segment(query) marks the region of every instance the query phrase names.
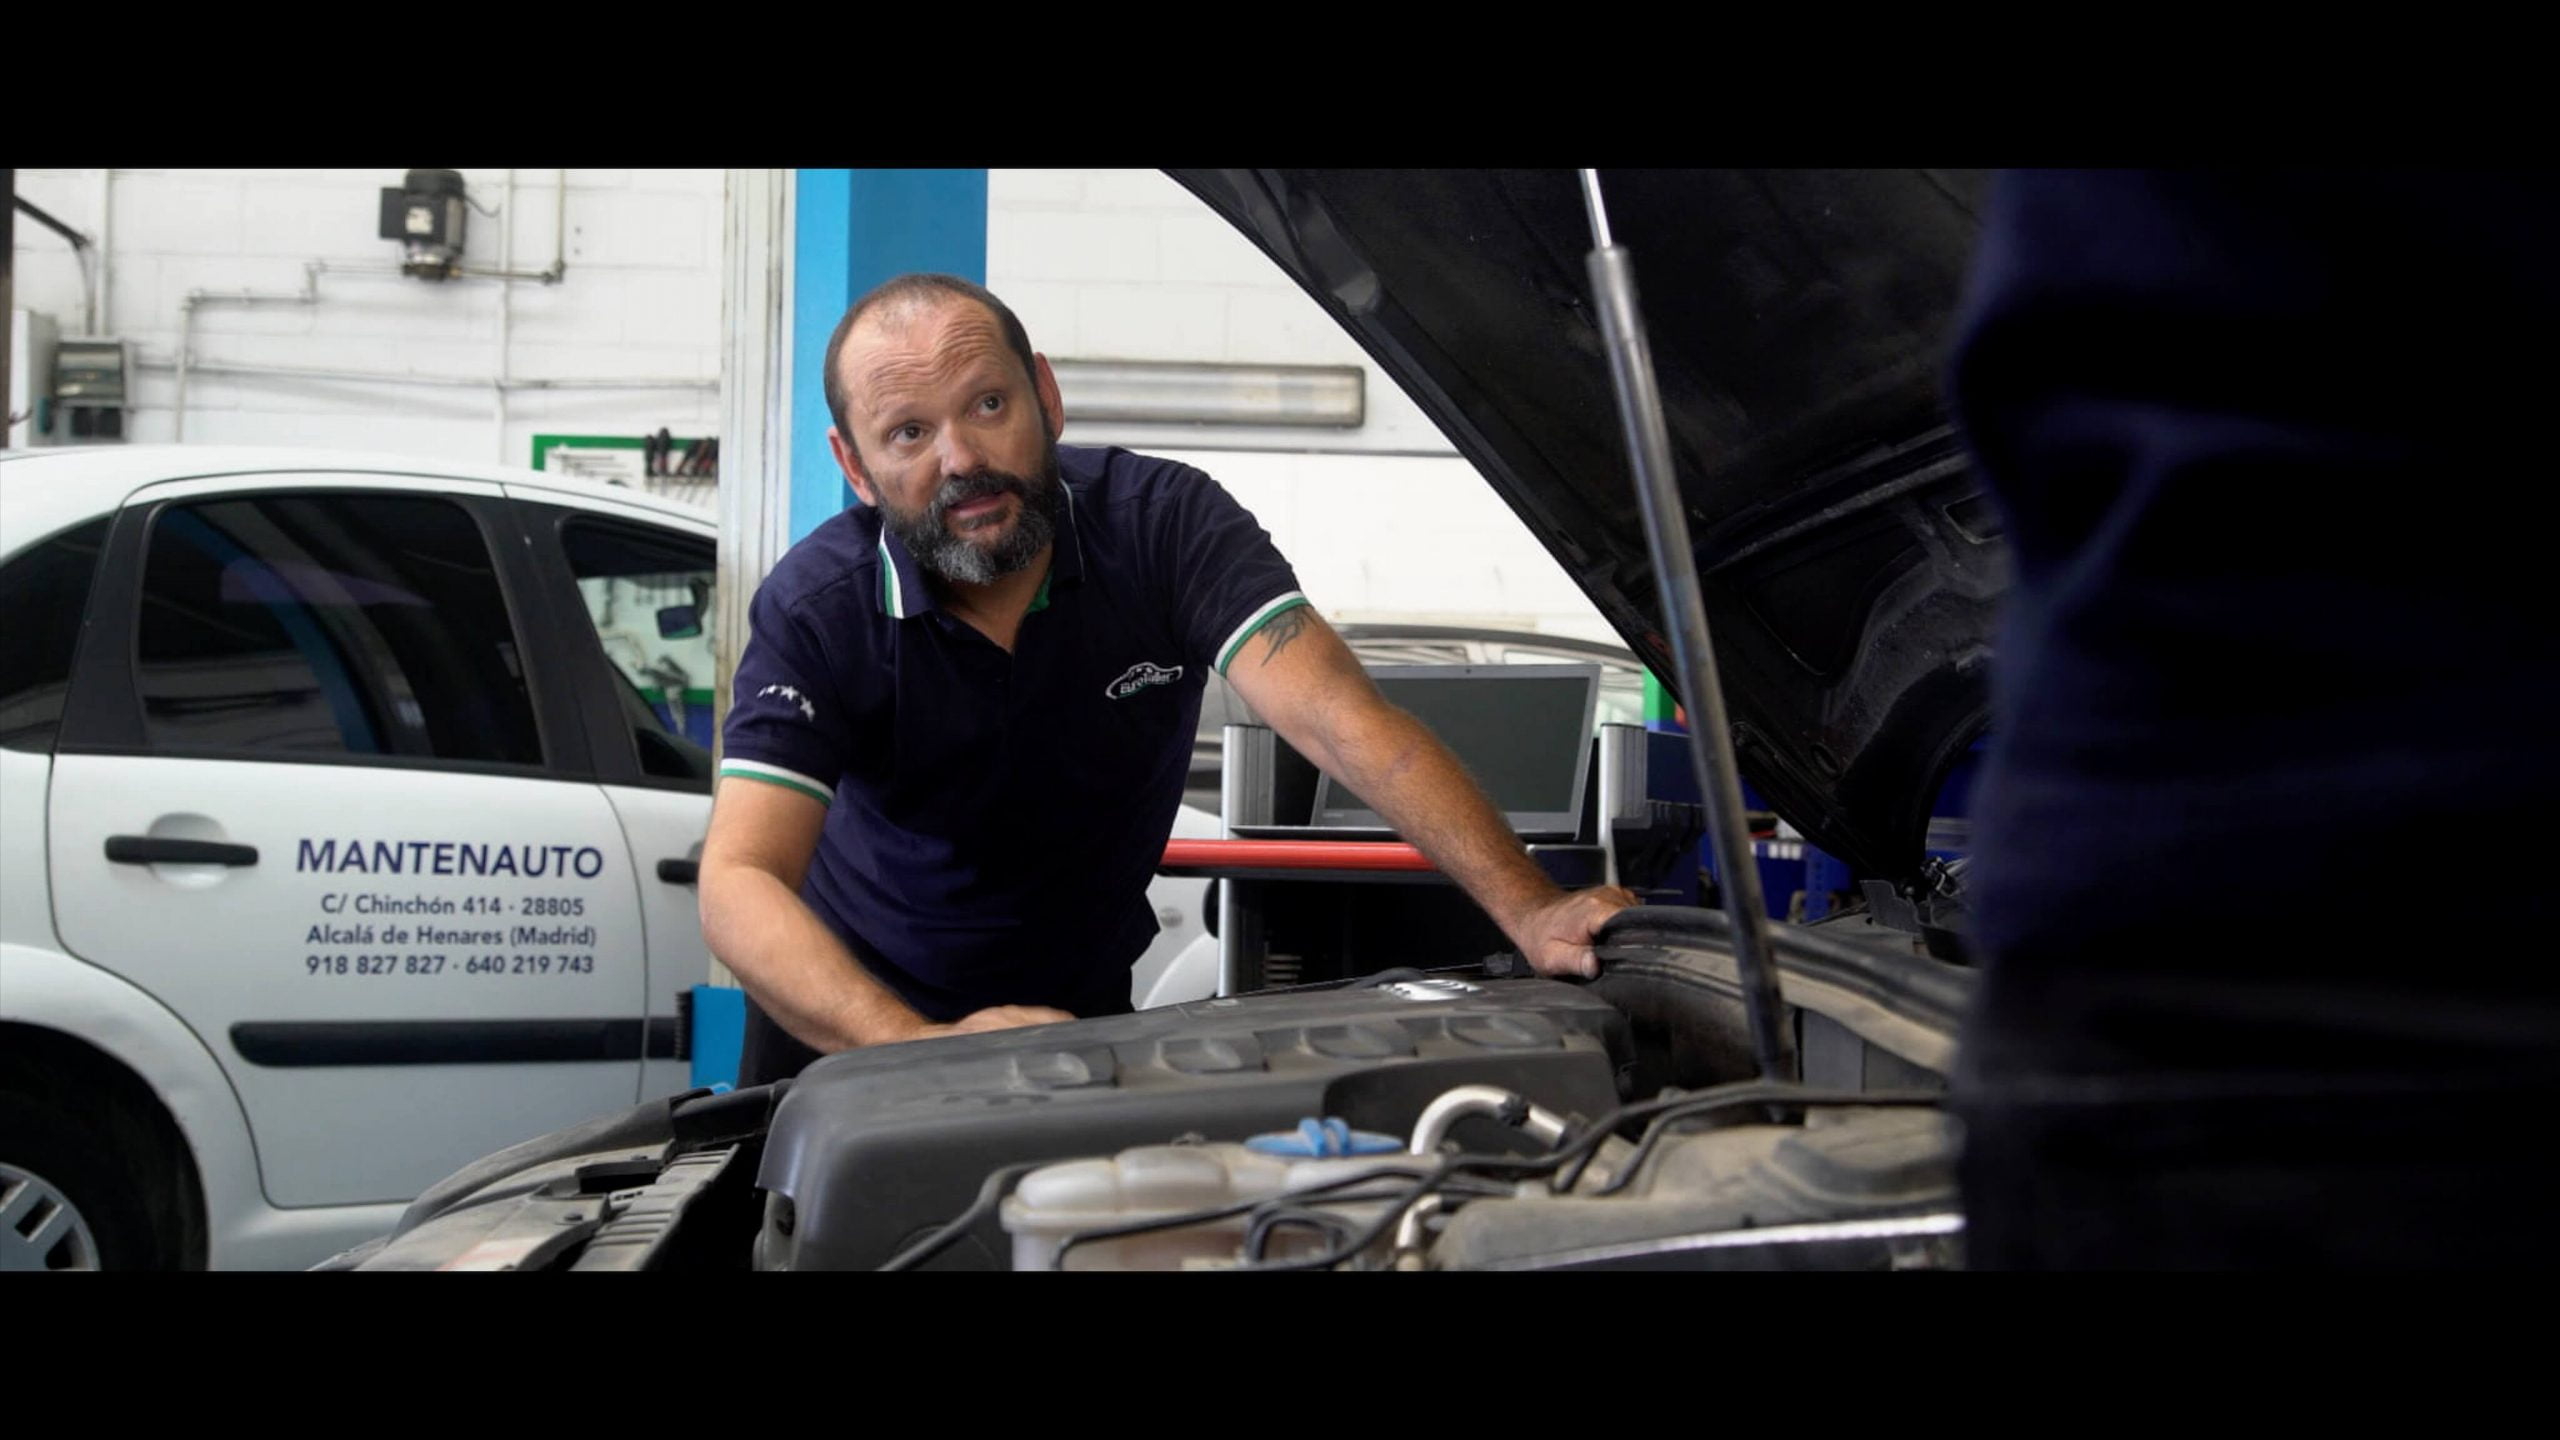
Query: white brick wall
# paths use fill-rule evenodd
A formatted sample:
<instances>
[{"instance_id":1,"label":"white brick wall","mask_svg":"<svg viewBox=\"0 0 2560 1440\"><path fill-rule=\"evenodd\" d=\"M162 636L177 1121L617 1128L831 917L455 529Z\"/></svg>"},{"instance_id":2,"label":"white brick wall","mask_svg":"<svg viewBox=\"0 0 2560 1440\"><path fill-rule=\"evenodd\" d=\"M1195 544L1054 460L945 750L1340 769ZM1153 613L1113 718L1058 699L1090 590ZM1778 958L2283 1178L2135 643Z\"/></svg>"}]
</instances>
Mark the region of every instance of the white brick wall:
<instances>
[{"instance_id":1,"label":"white brick wall","mask_svg":"<svg viewBox=\"0 0 2560 1440\"><path fill-rule=\"evenodd\" d=\"M1036 211L1036 220L1001 223L994 177L990 177L988 256L989 277L1086 282L1151 282L1160 279L1157 263L1158 222L1153 216L1052 210Z\"/></svg>"},{"instance_id":2,"label":"white brick wall","mask_svg":"<svg viewBox=\"0 0 2560 1440\"><path fill-rule=\"evenodd\" d=\"M120 187L115 243L138 254L228 256L241 254L249 187L273 182L240 183L206 172L174 172ZM51 212L76 228L89 228L62 211ZM370 215L358 219L371 234ZM83 195L82 210L91 209Z\"/></svg>"},{"instance_id":3,"label":"white brick wall","mask_svg":"<svg viewBox=\"0 0 2560 1440\"><path fill-rule=\"evenodd\" d=\"M720 192L715 181L707 196L653 190L648 192L586 191L573 186L568 208L570 263L626 267L716 271L718 242L716 211Z\"/></svg>"},{"instance_id":4,"label":"white brick wall","mask_svg":"<svg viewBox=\"0 0 2560 1440\"><path fill-rule=\"evenodd\" d=\"M306 261L378 269L398 263L397 245L376 238L380 188L401 183L402 168L279 170L118 170L113 177L106 332L135 341L144 365L130 431L137 441L172 439L181 302L192 291L300 292ZM561 284L514 283L506 369L513 378L717 377L721 358L722 171L697 169L568 171L568 268ZM720 415L717 389L508 392L503 432L490 389L198 373L187 380L187 440L384 448L430 456L527 464L536 433L712 433ZM500 370L498 281L437 282L344 269L322 272L316 305L206 303L196 313L194 353L201 364L265 364L494 379ZM53 315L67 336L83 330L81 276L61 238L22 218L16 229L16 304ZM518 170L511 263L520 272L548 267L559 243L557 171ZM80 230L99 234L99 171L18 170L18 192ZM467 217L466 265L494 270L500 264L502 220L473 210ZM494 210L506 194L504 168L464 168L473 198Z\"/></svg>"},{"instance_id":5,"label":"white brick wall","mask_svg":"<svg viewBox=\"0 0 2560 1440\"><path fill-rule=\"evenodd\" d=\"M997 197L994 192L1000 174L1006 203L1016 209L1041 208L1071 210L1081 203L1087 177L1095 172L1070 169L1014 169L990 174L990 204L992 209Z\"/></svg>"},{"instance_id":6,"label":"white brick wall","mask_svg":"<svg viewBox=\"0 0 2560 1440\"><path fill-rule=\"evenodd\" d=\"M617 309L622 322L623 339L636 344L684 348L722 332L722 298L718 285L704 285L698 275L682 270L636 272L621 282L622 297Z\"/></svg>"},{"instance_id":7,"label":"white brick wall","mask_svg":"<svg viewBox=\"0 0 2560 1440\"><path fill-rule=\"evenodd\" d=\"M1210 473L1261 521L1320 610L1333 621L1460 624L1532 630L1623 644L1564 573L1464 460L1455 457L1300 455L1224 451L1158 451Z\"/></svg>"},{"instance_id":8,"label":"white brick wall","mask_svg":"<svg viewBox=\"0 0 2560 1440\"><path fill-rule=\"evenodd\" d=\"M255 203L246 207L241 217L238 254L278 257L296 263L304 258L345 252L347 234L371 235L378 220L378 183L370 189L347 183L258 181ZM471 221L482 222L484 218L474 213Z\"/></svg>"},{"instance_id":9,"label":"white brick wall","mask_svg":"<svg viewBox=\"0 0 2560 1440\"><path fill-rule=\"evenodd\" d=\"M1090 359L1143 359L1153 361L1223 361L1229 356L1224 292L1211 287L1164 284L1096 284L1077 286L1076 357Z\"/></svg>"},{"instance_id":10,"label":"white brick wall","mask_svg":"<svg viewBox=\"0 0 2560 1440\"><path fill-rule=\"evenodd\" d=\"M1238 231L1194 201L1192 213L1171 215L1160 222L1165 280L1175 283L1224 285L1248 291L1268 290L1275 272L1270 260Z\"/></svg>"}]
</instances>

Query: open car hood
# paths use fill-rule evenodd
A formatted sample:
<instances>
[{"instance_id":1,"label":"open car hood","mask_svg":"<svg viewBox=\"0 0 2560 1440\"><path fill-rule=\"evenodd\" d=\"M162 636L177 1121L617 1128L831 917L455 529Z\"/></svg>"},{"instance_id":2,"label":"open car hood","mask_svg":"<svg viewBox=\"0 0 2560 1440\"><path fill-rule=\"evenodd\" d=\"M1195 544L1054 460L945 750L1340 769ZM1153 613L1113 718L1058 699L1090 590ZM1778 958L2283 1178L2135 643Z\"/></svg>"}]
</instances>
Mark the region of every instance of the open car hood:
<instances>
[{"instance_id":1,"label":"open car hood","mask_svg":"<svg viewBox=\"0 0 2560 1440\"><path fill-rule=\"evenodd\" d=\"M2008 573L1994 506L1971 471L1941 403L1939 377L1988 178L1977 171L1602 171L1613 239L1631 255L1742 772L1783 818L1865 873L1903 881L1919 870L1928 819L1946 775L1988 723L1987 671L1996 604ZM1576 173L1562 170L1175 170L1168 173L1244 232L1341 323L1479 469L1644 661L1676 691L1677 679L1584 262L1594 244Z\"/></svg>"}]
</instances>

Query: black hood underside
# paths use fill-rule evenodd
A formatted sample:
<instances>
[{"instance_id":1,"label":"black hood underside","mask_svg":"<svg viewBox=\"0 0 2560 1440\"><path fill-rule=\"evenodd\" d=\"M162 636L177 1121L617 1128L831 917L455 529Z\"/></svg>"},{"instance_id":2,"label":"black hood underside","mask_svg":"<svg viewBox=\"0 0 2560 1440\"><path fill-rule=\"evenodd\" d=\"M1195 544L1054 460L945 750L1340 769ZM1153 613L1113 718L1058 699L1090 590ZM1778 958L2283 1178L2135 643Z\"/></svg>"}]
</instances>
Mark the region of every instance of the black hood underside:
<instances>
[{"instance_id":1,"label":"black hood underside","mask_svg":"<svg viewBox=\"0 0 2560 1440\"><path fill-rule=\"evenodd\" d=\"M1602 171L1613 239L1631 255L1742 772L1779 812L1815 842L1866 873L1902 880L1918 871L1929 813L1944 775L1985 728L1991 631L2007 572L1998 519L1946 418L1939 380L1988 181L1977 171ZM1564 170L1177 170L1170 173L1254 241L1343 325L1491 483L1635 651L1676 692L1676 677L1584 262L1594 243L1576 173Z\"/></svg>"}]
</instances>

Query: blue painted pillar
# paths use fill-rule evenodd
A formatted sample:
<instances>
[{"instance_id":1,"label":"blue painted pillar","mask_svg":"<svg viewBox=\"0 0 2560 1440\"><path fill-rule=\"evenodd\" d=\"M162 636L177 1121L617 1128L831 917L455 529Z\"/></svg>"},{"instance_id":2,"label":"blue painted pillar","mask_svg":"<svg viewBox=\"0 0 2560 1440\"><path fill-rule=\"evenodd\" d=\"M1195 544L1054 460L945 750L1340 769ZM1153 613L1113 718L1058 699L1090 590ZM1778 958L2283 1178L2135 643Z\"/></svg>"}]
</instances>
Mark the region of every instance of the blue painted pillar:
<instances>
[{"instance_id":1,"label":"blue painted pillar","mask_svg":"<svg viewBox=\"0 0 2560 1440\"><path fill-rule=\"evenodd\" d=\"M831 424L823 392L825 350L835 326L853 300L894 275L915 271L947 272L984 284L986 263L987 173L984 169L908 170L803 170L797 171L793 265L793 387L791 421L789 539L795 543L848 505L859 503L832 458L826 436Z\"/></svg>"}]
</instances>

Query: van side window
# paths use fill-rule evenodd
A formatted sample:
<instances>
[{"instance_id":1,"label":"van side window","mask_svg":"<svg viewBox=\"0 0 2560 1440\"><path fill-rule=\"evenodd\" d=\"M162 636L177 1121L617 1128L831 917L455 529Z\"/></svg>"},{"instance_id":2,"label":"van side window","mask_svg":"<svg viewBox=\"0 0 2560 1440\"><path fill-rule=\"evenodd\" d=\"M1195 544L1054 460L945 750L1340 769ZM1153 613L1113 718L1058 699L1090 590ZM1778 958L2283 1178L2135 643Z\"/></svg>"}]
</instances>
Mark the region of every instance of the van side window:
<instances>
[{"instance_id":1,"label":"van side window","mask_svg":"<svg viewBox=\"0 0 2560 1440\"><path fill-rule=\"evenodd\" d=\"M710 787L714 672L713 650L716 549L710 542L673 535L647 534L622 525L577 521L562 529L564 551L598 641L616 673L620 701L643 774Z\"/></svg>"},{"instance_id":2,"label":"van side window","mask_svg":"<svg viewBox=\"0 0 2560 1440\"><path fill-rule=\"evenodd\" d=\"M49 753L58 730L86 602L109 524L101 518L42 541L0 566L0 747Z\"/></svg>"},{"instance_id":3,"label":"van side window","mask_svg":"<svg viewBox=\"0 0 2560 1440\"><path fill-rule=\"evenodd\" d=\"M314 492L171 505L155 519L147 551L135 661L147 739L156 751L244 753L271 759L360 754L539 766L542 753L516 635L481 531L463 506L432 497Z\"/></svg>"}]
</instances>

